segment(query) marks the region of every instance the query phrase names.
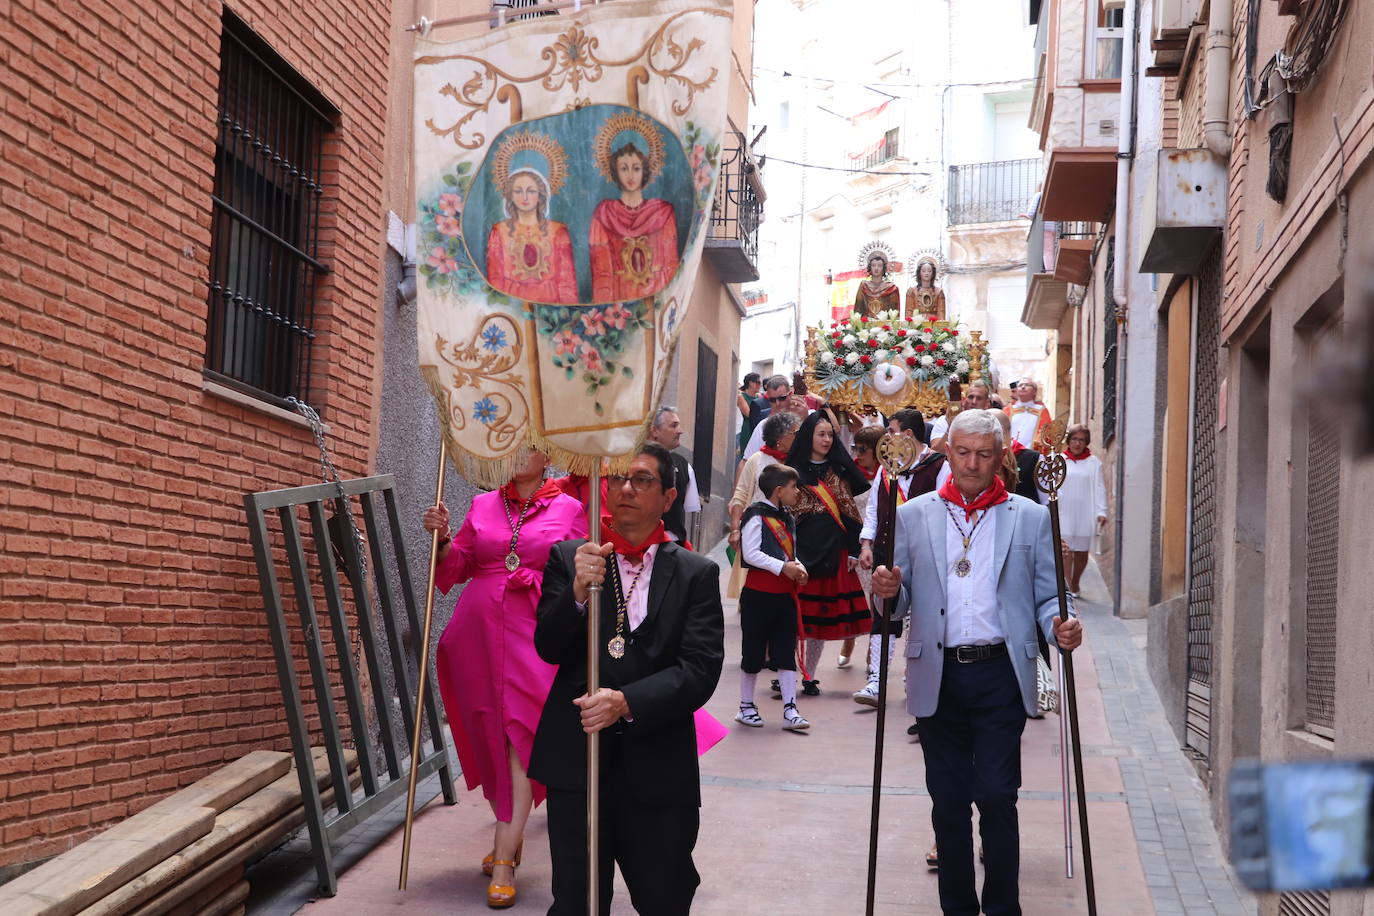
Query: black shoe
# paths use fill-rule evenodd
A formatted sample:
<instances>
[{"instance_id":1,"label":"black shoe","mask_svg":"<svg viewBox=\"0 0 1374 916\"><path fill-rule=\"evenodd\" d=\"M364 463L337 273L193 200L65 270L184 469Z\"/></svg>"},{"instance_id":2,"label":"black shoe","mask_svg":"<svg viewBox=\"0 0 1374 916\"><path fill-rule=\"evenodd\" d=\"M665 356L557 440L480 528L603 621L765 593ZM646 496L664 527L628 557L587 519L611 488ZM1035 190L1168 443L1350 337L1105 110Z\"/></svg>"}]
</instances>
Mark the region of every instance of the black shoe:
<instances>
[{"instance_id":1,"label":"black shoe","mask_svg":"<svg viewBox=\"0 0 1374 916\"><path fill-rule=\"evenodd\" d=\"M913 722L913 724L907 728L907 734L910 736L914 736L919 738L919 727L917 722Z\"/></svg>"},{"instance_id":2,"label":"black shoe","mask_svg":"<svg viewBox=\"0 0 1374 916\"><path fill-rule=\"evenodd\" d=\"M781 699L782 695L779 680L774 678L771 682L771 689L773 693L773 699Z\"/></svg>"},{"instance_id":3,"label":"black shoe","mask_svg":"<svg viewBox=\"0 0 1374 916\"><path fill-rule=\"evenodd\" d=\"M802 691L804 695L811 696L819 696L821 692L819 688L819 680L802 680L803 687Z\"/></svg>"}]
</instances>

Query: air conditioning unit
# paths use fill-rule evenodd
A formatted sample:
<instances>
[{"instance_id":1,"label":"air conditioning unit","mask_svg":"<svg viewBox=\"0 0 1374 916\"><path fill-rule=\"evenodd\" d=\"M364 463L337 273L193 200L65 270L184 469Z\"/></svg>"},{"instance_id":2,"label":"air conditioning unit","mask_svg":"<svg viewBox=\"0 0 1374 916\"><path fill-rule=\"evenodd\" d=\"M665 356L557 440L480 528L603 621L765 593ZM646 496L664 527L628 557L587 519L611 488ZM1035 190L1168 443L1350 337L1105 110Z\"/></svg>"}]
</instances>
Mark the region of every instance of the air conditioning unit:
<instances>
[{"instance_id":1,"label":"air conditioning unit","mask_svg":"<svg viewBox=\"0 0 1374 916\"><path fill-rule=\"evenodd\" d=\"M1147 244L1140 265L1140 273L1195 273L1221 236L1225 224L1228 178L1226 160L1205 149L1163 149L1158 152L1157 167L1142 204L1141 232Z\"/></svg>"}]
</instances>

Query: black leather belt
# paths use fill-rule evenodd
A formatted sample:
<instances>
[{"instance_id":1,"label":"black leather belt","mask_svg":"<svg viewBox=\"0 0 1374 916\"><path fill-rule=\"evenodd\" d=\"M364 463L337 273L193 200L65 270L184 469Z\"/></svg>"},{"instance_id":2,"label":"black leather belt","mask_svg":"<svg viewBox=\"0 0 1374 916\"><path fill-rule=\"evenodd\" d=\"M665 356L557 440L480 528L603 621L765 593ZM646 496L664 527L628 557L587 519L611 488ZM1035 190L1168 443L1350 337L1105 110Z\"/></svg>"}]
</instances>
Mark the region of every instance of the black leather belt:
<instances>
[{"instance_id":1,"label":"black leather belt","mask_svg":"<svg viewBox=\"0 0 1374 916\"><path fill-rule=\"evenodd\" d=\"M983 662L1007 656L1007 646L1003 644L979 645L972 645L949 647L944 650L946 660L964 664L969 664Z\"/></svg>"}]
</instances>

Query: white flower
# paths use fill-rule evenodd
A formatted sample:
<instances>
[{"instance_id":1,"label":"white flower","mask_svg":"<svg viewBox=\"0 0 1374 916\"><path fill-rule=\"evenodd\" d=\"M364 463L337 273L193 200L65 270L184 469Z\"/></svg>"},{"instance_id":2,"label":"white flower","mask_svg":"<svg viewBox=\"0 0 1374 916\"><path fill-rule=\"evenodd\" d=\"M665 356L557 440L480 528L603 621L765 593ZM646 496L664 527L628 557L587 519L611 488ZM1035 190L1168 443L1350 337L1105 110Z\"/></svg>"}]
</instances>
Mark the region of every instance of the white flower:
<instances>
[{"instance_id":1,"label":"white flower","mask_svg":"<svg viewBox=\"0 0 1374 916\"><path fill-rule=\"evenodd\" d=\"M854 347L858 339L852 334L846 334L842 339L842 344L846 347Z\"/></svg>"},{"instance_id":2,"label":"white flower","mask_svg":"<svg viewBox=\"0 0 1374 916\"><path fill-rule=\"evenodd\" d=\"M821 362L826 364L830 364L834 362L834 355L829 351L821 352L820 358Z\"/></svg>"},{"instance_id":3,"label":"white flower","mask_svg":"<svg viewBox=\"0 0 1374 916\"><path fill-rule=\"evenodd\" d=\"M859 359L859 355L855 352L850 352L845 358L845 363L850 366L851 366L857 363Z\"/></svg>"},{"instance_id":4,"label":"white flower","mask_svg":"<svg viewBox=\"0 0 1374 916\"><path fill-rule=\"evenodd\" d=\"M874 355L875 360L881 362L887 359L890 354L888 350L884 349L879 349Z\"/></svg>"},{"instance_id":5,"label":"white flower","mask_svg":"<svg viewBox=\"0 0 1374 916\"><path fill-rule=\"evenodd\" d=\"M933 366L935 358L932 356L927 354L922 356L920 360L921 365L927 367Z\"/></svg>"},{"instance_id":6,"label":"white flower","mask_svg":"<svg viewBox=\"0 0 1374 916\"><path fill-rule=\"evenodd\" d=\"M960 359L956 365L956 370L961 373L969 371L970 366L968 360Z\"/></svg>"},{"instance_id":7,"label":"white flower","mask_svg":"<svg viewBox=\"0 0 1374 916\"><path fill-rule=\"evenodd\" d=\"M909 358L915 355L914 349L908 344L901 352L901 356L904 358Z\"/></svg>"},{"instance_id":8,"label":"white flower","mask_svg":"<svg viewBox=\"0 0 1374 916\"><path fill-rule=\"evenodd\" d=\"M942 349L947 353L954 353L956 348L953 340L946 340L942 345Z\"/></svg>"},{"instance_id":9,"label":"white flower","mask_svg":"<svg viewBox=\"0 0 1374 916\"><path fill-rule=\"evenodd\" d=\"M858 335L858 339L866 343L869 340L871 335L869 330L864 329L859 331Z\"/></svg>"}]
</instances>

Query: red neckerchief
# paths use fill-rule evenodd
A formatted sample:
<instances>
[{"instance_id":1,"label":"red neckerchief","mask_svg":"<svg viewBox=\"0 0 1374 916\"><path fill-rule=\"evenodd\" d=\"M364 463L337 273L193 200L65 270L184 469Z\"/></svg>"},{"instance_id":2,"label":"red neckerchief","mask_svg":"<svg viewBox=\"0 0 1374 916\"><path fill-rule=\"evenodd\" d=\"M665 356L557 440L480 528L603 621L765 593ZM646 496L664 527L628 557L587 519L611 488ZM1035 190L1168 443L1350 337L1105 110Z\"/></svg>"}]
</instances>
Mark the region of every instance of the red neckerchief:
<instances>
[{"instance_id":1,"label":"red neckerchief","mask_svg":"<svg viewBox=\"0 0 1374 916\"><path fill-rule=\"evenodd\" d=\"M1021 452L1026 450L1026 446L1014 439L1011 441L1012 457L1018 456Z\"/></svg>"},{"instance_id":2,"label":"red neckerchief","mask_svg":"<svg viewBox=\"0 0 1374 916\"><path fill-rule=\"evenodd\" d=\"M546 479L541 484L529 497L529 502L551 498L563 492L562 488L555 484L552 480ZM517 506L525 505L526 498L519 496L513 481L509 481L499 489L504 497Z\"/></svg>"},{"instance_id":3,"label":"red neckerchief","mask_svg":"<svg viewBox=\"0 0 1374 916\"><path fill-rule=\"evenodd\" d=\"M603 532L605 541L614 545L615 553L624 557L632 563L639 563L649 548L655 545L667 542L669 538L661 520L644 542L638 545L631 545L626 538L614 530L609 520L603 519L604 528Z\"/></svg>"},{"instance_id":4,"label":"red neckerchief","mask_svg":"<svg viewBox=\"0 0 1374 916\"><path fill-rule=\"evenodd\" d=\"M785 463L787 458L787 453L767 445L763 445L761 452L773 458L780 463Z\"/></svg>"},{"instance_id":5,"label":"red neckerchief","mask_svg":"<svg viewBox=\"0 0 1374 916\"><path fill-rule=\"evenodd\" d=\"M954 476L952 474L939 489L938 494L941 498L963 509L968 520L975 511L987 509L1006 501L1009 497L1004 482L998 477L994 477L991 485L981 493L970 503L966 503L963 495L955 484Z\"/></svg>"},{"instance_id":6,"label":"red neckerchief","mask_svg":"<svg viewBox=\"0 0 1374 916\"><path fill-rule=\"evenodd\" d=\"M873 481L878 473L879 466L875 466L872 471L867 470L856 462L856 466L868 481Z\"/></svg>"},{"instance_id":7,"label":"red neckerchief","mask_svg":"<svg viewBox=\"0 0 1374 916\"><path fill-rule=\"evenodd\" d=\"M1085 448L1080 455L1075 455L1068 451L1067 450L1063 453L1067 459L1077 462L1086 459L1092 455L1090 448Z\"/></svg>"}]
</instances>

